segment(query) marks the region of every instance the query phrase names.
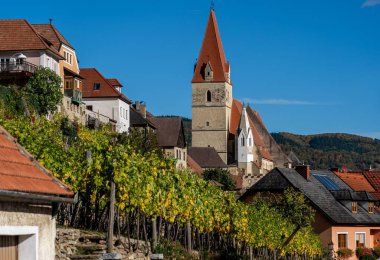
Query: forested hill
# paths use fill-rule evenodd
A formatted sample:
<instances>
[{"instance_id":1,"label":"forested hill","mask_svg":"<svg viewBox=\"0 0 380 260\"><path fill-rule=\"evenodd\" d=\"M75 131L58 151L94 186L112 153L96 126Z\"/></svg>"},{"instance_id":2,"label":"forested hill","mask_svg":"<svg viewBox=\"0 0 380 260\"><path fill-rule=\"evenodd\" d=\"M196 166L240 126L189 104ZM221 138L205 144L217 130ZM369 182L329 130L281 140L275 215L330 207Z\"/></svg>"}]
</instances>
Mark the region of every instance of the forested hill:
<instances>
[{"instance_id":1,"label":"forested hill","mask_svg":"<svg viewBox=\"0 0 380 260\"><path fill-rule=\"evenodd\" d=\"M272 133L272 135L277 142L288 155L292 150L301 162L311 165L312 169L326 169L334 167L342 167L344 164L350 170L361 170L369 168L370 164L373 167L380 167L380 140L355 135L338 133L330 134L306 135L298 135L282 132L280 133Z\"/></svg>"}]
</instances>

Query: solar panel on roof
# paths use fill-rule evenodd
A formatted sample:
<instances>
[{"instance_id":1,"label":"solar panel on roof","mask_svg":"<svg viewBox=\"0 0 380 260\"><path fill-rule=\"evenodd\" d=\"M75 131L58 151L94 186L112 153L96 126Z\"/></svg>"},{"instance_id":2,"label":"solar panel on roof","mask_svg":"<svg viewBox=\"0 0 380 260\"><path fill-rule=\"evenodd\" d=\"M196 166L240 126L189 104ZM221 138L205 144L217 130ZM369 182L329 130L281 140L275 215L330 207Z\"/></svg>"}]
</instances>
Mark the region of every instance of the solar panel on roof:
<instances>
[{"instance_id":1,"label":"solar panel on roof","mask_svg":"<svg viewBox=\"0 0 380 260\"><path fill-rule=\"evenodd\" d=\"M329 177L325 175L321 175L313 174L314 177L320 182L329 190L338 190L340 189L338 185Z\"/></svg>"}]
</instances>

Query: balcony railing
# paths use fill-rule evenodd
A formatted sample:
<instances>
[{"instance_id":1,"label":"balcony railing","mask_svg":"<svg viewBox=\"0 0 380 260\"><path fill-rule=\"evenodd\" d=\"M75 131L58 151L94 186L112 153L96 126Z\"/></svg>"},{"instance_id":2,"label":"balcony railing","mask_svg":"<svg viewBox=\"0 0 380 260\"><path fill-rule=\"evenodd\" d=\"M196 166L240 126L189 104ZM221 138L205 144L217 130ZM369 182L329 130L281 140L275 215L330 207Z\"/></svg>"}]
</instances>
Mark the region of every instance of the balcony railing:
<instances>
[{"instance_id":1,"label":"balcony railing","mask_svg":"<svg viewBox=\"0 0 380 260\"><path fill-rule=\"evenodd\" d=\"M82 99L82 95L81 91L77 90L69 89L65 89L64 91L64 95L71 98L72 102L75 103L79 103L77 104L81 103Z\"/></svg>"},{"instance_id":2,"label":"balcony railing","mask_svg":"<svg viewBox=\"0 0 380 260\"><path fill-rule=\"evenodd\" d=\"M13 62L5 63L0 63L0 73L16 73L25 72L33 74L37 69L39 67L34 64L25 61L21 63L11 63Z\"/></svg>"}]
</instances>

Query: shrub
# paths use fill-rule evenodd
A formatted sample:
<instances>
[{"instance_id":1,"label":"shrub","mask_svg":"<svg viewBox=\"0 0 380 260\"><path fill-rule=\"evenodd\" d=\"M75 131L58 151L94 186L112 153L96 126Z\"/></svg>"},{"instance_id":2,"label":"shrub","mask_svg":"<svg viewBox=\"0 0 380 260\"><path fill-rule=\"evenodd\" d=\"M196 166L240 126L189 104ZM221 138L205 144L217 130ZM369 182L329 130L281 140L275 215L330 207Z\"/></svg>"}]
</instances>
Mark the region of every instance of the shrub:
<instances>
[{"instance_id":1,"label":"shrub","mask_svg":"<svg viewBox=\"0 0 380 260\"><path fill-rule=\"evenodd\" d=\"M353 250L352 250L348 248L341 248L339 249L338 249L337 253L339 257L339 258L344 259L348 258L352 256L353 256L354 253Z\"/></svg>"},{"instance_id":2,"label":"shrub","mask_svg":"<svg viewBox=\"0 0 380 260\"><path fill-rule=\"evenodd\" d=\"M192 259L193 257L187 252L185 248L183 248L181 244L177 241L171 241L164 239L162 239L155 249L155 253L161 253L164 255L164 259Z\"/></svg>"},{"instance_id":3,"label":"shrub","mask_svg":"<svg viewBox=\"0 0 380 260\"><path fill-rule=\"evenodd\" d=\"M356 249L356 253L357 257L360 257L358 258L362 259L361 257L369 255L370 256L374 255L373 254L371 249L364 247L360 247Z\"/></svg>"},{"instance_id":4,"label":"shrub","mask_svg":"<svg viewBox=\"0 0 380 260\"><path fill-rule=\"evenodd\" d=\"M373 252L376 257L380 257L380 248L378 247L374 248L373 247Z\"/></svg>"}]
</instances>

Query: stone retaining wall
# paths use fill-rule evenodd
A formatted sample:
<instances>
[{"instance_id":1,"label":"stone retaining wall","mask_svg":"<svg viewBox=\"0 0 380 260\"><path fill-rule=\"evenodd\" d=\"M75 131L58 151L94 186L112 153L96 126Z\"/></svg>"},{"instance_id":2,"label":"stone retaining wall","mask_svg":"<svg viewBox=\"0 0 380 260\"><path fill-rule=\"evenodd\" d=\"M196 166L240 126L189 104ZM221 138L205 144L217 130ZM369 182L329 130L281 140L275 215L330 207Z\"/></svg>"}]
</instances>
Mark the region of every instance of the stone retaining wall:
<instances>
[{"instance_id":1,"label":"stone retaining wall","mask_svg":"<svg viewBox=\"0 0 380 260\"><path fill-rule=\"evenodd\" d=\"M100 259L101 255L106 252L106 241L105 234L91 231L86 231L77 229L57 227L56 244L56 260L75 260L79 259L83 260L88 259ZM131 239L129 247L128 239L124 237L117 239L114 236L114 252L120 253L122 255L122 259L135 260L146 260L150 258L146 255L147 247L144 241L139 241L139 244L137 248L137 240ZM150 246L148 242L148 249Z\"/></svg>"}]
</instances>

